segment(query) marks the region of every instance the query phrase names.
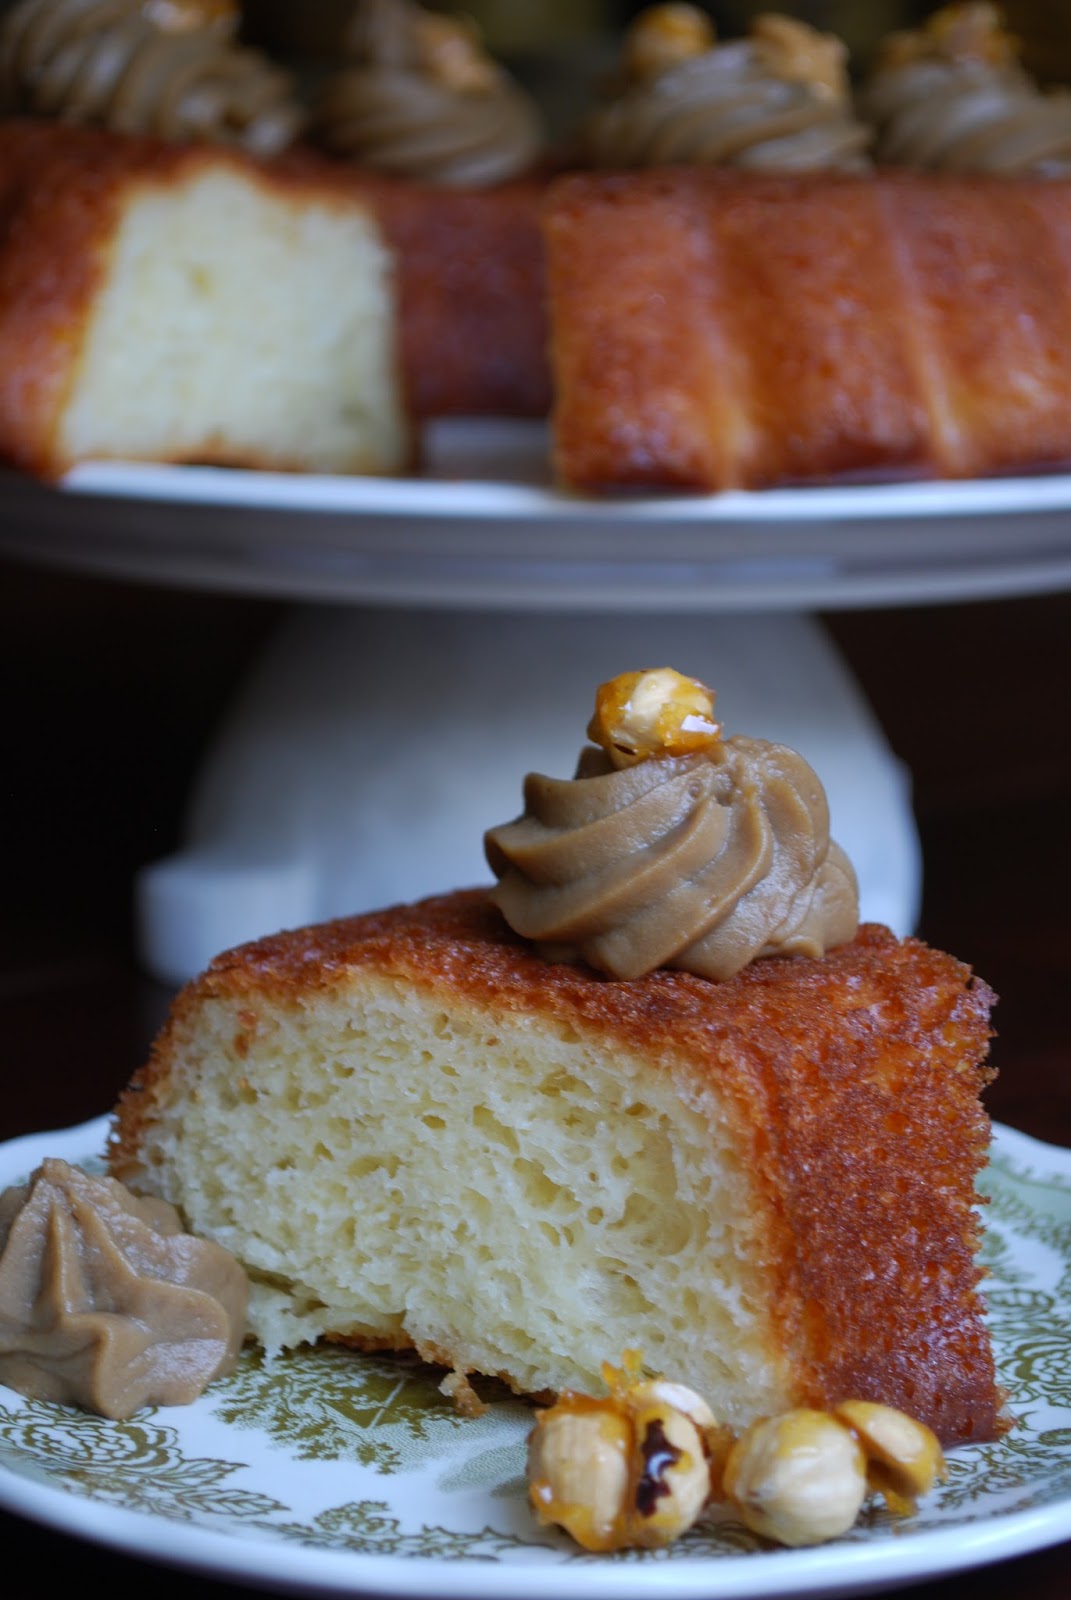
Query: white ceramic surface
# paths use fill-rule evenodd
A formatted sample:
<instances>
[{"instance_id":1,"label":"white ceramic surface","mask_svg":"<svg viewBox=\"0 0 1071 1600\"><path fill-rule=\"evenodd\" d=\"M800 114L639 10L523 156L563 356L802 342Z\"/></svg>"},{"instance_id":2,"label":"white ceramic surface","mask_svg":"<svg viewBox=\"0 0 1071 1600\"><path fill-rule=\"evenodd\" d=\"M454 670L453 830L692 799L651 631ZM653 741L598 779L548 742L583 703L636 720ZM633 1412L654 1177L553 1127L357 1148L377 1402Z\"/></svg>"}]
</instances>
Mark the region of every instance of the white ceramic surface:
<instances>
[{"instance_id":1,"label":"white ceramic surface","mask_svg":"<svg viewBox=\"0 0 1071 1600\"><path fill-rule=\"evenodd\" d=\"M998 1126L984 1188L993 1197L985 1212L990 1316L1000 1372L1017 1421L1004 1441L950 1451L948 1480L905 1522L871 1507L846 1539L810 1550L771 1549L730 1520L711 1517L666 1551L591 1557L533 1521L525 1495L524 1450L531 1414L514 1399L495 1399L483 1419L460 1419L424 1370L401 1360L327 1351L299 1352L268 1370L248 1351L237 1372L189 1407L148 1409L127 1423L110 1423L63 1406L29 1402L0 1387L0 1506L71 1534L148 1560L306 1595L405 1596L418 1600L772 1600L776 1597L858 1595L952 1574L1071 1538L1071 1155ZM0 1187L27 1176L46 1154L93 1167L103 1151L106 1120L0 1146Z\"/></svg>"},{"instance_id":2,"label":"white ceramic surface","mask_svg":"<svg viewBox=\"0 0 1071 1600\"><path fill-rule=\"evenodd\" d=\"M12 473L0 474L0 549L29 560L165 584L303 599L494 607L710 610L888 605L1035 593L1071 586L1071 476L803 488L717 495L642 495L599 500L563 493L549 482L546 432L540 424L459 420L429 428L424 471L412 478L326 477L111 462L85 464L54 489Z\"/></svg>"}]
</instances>

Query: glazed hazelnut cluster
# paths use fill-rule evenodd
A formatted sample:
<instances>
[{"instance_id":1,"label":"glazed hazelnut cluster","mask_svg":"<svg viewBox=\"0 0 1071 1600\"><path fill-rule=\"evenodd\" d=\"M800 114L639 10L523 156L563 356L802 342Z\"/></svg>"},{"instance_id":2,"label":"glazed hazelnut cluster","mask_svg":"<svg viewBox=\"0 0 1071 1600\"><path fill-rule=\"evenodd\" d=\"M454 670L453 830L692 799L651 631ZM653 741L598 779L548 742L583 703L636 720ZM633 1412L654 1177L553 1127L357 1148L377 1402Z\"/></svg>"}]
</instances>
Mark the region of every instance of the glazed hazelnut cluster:
<instances>
[{"instance_id":1,"label":"glazed hazelnut cluster","mask_svg":"<svg viewBox=\"0 0 1071 1600\"><path fill-rule=\"evenodd\" d=\"M894 1408L866 1400L846 1400L827 1412L802 1407L756 1421L738 1436L718 1422L703 1398L684 1385L662 1378L640 1378L638 1356L630 1351L621 1368L603 1367L609 1393L603 1399L569 1392L538 1415L529 1443L529 1495L540 1523L561 1526L581 1547L594 1552L666 1546L692 1527L707 1506L719 1501L729 1506L749 1529L779 1544L796 1547L820 1544L849 1532L869 1495L879 1494L894 1515L912 1515L919 1498L945 1476L942 1447L930 1429Z\"/></svg>"},{"instance_id":2,"label":"glazed hazelnut cluster","mask_svg":"<svg viewBox=\"0 0 1071 1600\"><path fill-rule=\"evenodd\" d=\"M667 667L624 673L598 686L595 710L587 730L588 738L606 752L612 765L619 770L648 759L686 755L711 748L721 738L720 724L714 720L714 692L699 681Z\"/></svg>"}]
</instances>

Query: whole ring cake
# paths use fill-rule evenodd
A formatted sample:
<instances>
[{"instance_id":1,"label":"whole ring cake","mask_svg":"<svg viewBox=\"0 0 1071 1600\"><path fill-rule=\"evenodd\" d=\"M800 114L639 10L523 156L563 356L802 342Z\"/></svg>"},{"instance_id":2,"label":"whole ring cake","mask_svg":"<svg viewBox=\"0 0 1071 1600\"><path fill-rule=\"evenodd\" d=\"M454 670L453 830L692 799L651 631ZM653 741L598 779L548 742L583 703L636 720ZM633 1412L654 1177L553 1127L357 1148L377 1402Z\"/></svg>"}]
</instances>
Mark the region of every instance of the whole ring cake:
<instances>
[{"instance_id":1,"label":"whole ring cake","mask_svg":"<svg viewBox=\"0 0 1071 1600\"><path fill-rule=\"evenodd\" d=\"M986 5L953 5L887 48L870 82L853 98L841 42L776 13L759 17L745 40L720 43L695 7L654 6L628 29L618 78L593 108L568 158L547 158L532 99L480 49L471 28L402 0L362 0L347 35L347 53L306 115L270 67L235 43L232 8L202 0L126 0L118 9L63 0L21 0L0 31L0 218L0 459L50 478L96 456L324 472L404 472L419 464L422 425L442 416L551 417L548 478L569 491L760 489L780 484L996 475L1051 470L1071 462L1071 177L1067 177L1068 97L1031 84Z\"/></svg>"}]
</instances>

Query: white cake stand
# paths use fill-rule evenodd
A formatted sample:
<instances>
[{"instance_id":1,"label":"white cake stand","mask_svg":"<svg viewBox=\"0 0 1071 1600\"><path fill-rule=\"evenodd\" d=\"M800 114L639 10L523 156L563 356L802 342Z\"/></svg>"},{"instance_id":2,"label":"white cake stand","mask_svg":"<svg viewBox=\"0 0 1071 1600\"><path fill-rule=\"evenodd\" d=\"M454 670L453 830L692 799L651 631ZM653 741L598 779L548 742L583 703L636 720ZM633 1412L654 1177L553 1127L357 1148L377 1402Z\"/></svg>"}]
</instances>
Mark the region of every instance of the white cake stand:
<instances>
[{"instance_id":1,"label":"white cake stand","mask_svg":"<svg viewBox=\"0 0 1071 1600\"><path fill-rule=\"evenodd\" d=\"M922 879L908 778L814 611L1043 592L1071 586L1071 478L589 502L557 493L545 482L545 439L535 427L463 423L433 430L425 475L415 480L327 479L102 464L80 469L57 491L12 476L4 480L0 547L32 560L166 584L287 597L293 604L237 694L192 788L183 848L141 872L137 887L140 953L148 970L170 985L186 980L220 950L255 935L489 879L481 848L484 829L517 814L525 772L571 773L599 681L635 667L670 664L713 685L725 728L786 741L808 757L827 787L834 833L857 865L863 916L908 932L918 913Z\"/></svg>"}]
</instances>

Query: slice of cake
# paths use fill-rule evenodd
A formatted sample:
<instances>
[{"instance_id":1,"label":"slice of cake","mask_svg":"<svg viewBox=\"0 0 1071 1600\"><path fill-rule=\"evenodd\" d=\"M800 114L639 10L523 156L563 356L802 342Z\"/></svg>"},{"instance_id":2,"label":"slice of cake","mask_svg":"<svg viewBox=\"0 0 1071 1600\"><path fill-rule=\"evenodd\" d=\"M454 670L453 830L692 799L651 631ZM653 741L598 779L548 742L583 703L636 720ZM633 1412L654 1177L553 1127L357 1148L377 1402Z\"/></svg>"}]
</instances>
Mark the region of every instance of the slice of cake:
<instances>
[{"instance_id":1,"label":"slice of cake","mask_svg":"<svg viewBox=\"0 0 1071 1600\"><path fill-rule=\"evenodd\" d=\"M597 1391L603 1363L639 1349L646 1367L694 1387L731 1428L780 1409L867 1398L911 1412L948 1442L994 1437L1002 1411L980 1296L975 1179L986 1158L990 1128L981 1103L992 993L958 960L876 926L854 927L851 868L830 841L824 792L805 761L779 746L728 738L695 701L653 741L633 738L637 706L653 728L642 685L601 699L600 750L586 753L575 781L529 778L526 815L487 836L498 884L263 939L221 956L179 995L149 1061L119 1100L110 1145L111 1172L134 1190L176 1204L190 1229L229 1248L252 1276L250 1331L269 1351L327 1337L364 1349L411 1349L451 1370L450 1388L465 1394L468 1374L494 1374L521 1392ZM672 871L684 893L674 943L661 911L677 900ZM510 927L509 918L541 924L534 937ZM705 913L691 889L707 883Z\"/></svg>"},{"instance_id":2,"label":"slice of cake","mask_svg":"<svg viewBox=\"0 0 1071 1600\"><path fill-rule=\"evenodd\" d=\"M252 1275L250 1329L269 1350L329 1335L366 1349L410 1347L458 1372L496 1374L524 1392L599 1388L601 1363L627 1347L699 1391L733 1427L793 1404L823 1406L850 1396L879 1399L924 1419L946 1442L994 1435L1000 1404L978 1295L973 1180L985 1158L989 1130L980 1106L990 993L952 958L872 927L828 957L758 961L724 984L665 970L628 983L606 981L584 965L546 963L478 891L266 939L220 958L182 994L148 1065L119 1104L110 1169L131 1188L177 1204L192 1231L225 1245Z\"/></svg>"}]
</instances>

